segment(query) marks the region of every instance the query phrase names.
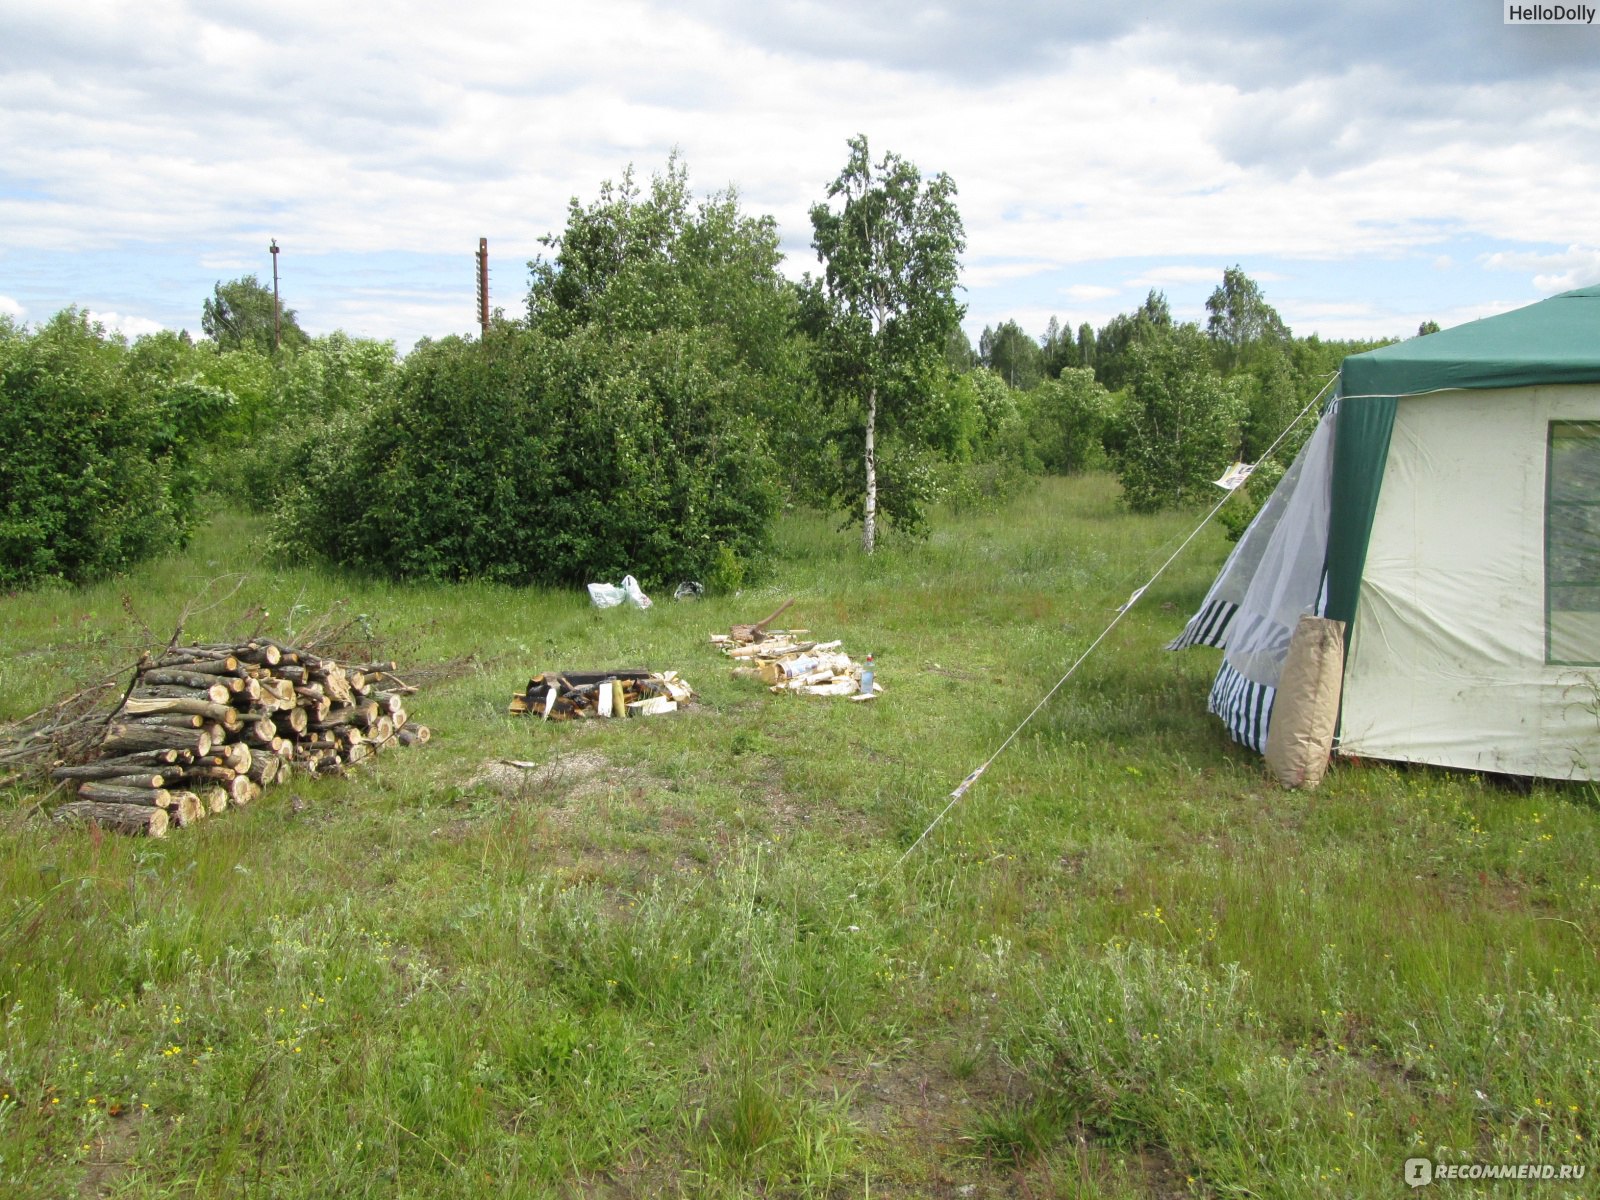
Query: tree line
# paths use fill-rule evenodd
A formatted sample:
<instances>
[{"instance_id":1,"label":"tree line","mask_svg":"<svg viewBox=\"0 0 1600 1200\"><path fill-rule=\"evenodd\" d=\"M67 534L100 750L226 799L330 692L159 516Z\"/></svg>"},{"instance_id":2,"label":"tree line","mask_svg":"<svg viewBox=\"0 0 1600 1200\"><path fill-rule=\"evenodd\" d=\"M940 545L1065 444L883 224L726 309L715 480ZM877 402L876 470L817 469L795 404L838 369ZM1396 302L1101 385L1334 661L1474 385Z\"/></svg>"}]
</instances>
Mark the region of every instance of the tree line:
<instances>
[{"instance_id":1,"label":"tree line","mask_svg":"<svg viewBox=\"0 0 1600 1200\"><path fill-rule=\"evenodd\" d=\"M1225 510L1223 519L1236 537L1309 434L1312 422L1295 420L1327 389L1343 358L1394 340L1324 340L1315 335L1297 339L1256 283L1237 265L1227 268L1205 304L1206 322L1175 322L1164 294L1152 288L1142 305L1096 329L1084 322L1073 335L1054 318L1036 340L1012 320L983 330L977 349L959 347L957 356L996 375L1015 390L1049 404L1065 383L1082 397L1070 422L1077 436L1071 460L1044 459L1046 470L1072 470L1102 462L1118 473L1127 505L1139 512L1175 507L1214 496L1209 483L1235 459L1258 464L1248 503ZM1418 335L1437 331L1437 324L1425 321Z\"/></svg>"},{"instance_id":2,"label":"tree line","mask_svg":"<svg viewBox=\"0 0 1600 1200\"><path fill-rule=\"evenodd\" d=\"M587 202L571 200L563 229L544 238L520 313L497 313L486 335L423 340L402 360L390 342L303 333L293 310L283 310L275 349L272 293L253 276L218 284L201 307L202 340L170 331L126 341L72 308L34 329L0 318L0 586L90 580L182 543L211 495L269 514L279 551L397 577L567 584L630 573L653 585L688 578L734 589L767 558L772 520L786 502L834 509L857 526L869 554L886 528L918 534L938 501L967 506L1002 501L1038 475L1110 467L1137 511L1194 503L1233 457L1258 457L1357 344L1294 337L1243 270L1231 267L1207 304L1207 325L1175 322L1160 292L1099 328L1050 326L1035 338L1010 321L984 331L975 351L962 332L958 261L965 246L955 183L857 139L810 215L819 270L796 283L783 277L776 222L746 212L732 189L696 199L677 155L643 184L630 169Z\"/></svg>"}]
</instances>

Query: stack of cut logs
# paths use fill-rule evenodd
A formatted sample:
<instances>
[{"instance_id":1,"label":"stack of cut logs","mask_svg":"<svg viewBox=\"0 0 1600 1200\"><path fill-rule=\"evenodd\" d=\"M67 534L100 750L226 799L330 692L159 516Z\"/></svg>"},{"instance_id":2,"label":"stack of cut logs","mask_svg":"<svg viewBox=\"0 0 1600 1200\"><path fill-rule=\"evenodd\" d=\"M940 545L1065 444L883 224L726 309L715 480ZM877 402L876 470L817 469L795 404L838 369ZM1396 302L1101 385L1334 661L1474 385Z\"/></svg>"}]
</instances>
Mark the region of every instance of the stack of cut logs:
<instances>
[{"instance_id":1,"label":"stack of cut logs","mask_svg":"<svg viewBox=\"0 0 1600 1200\"><path fill-rule=\"evenodd\" d=\"M546 672L531 679L525 692L514 694L508 709L511 714L537 714L544 720L565 720L583 718L661 715L672 712L694 696L693 689L673 672L652 673L644 670Z\"/></svg>"},{"instance_id":2,"label":"stack of cut logs","mask_svg":"<svg viewBox=\"0 0 1600 1200\"><path fill-rule=\"evenodd\" d=\"M85 818L117 831L162 836L172 820L182 825L258 798L262 786L287 780L294 765L313 775L337 773L387 747L427 742L429 729L409 722L403 698L416 691L394 676L394 662L349 666L269 641L259 640L240 645L175 647L140 665L126 700L111 718L96 761L56 767L54 778L78 782L78 799L57 807L55 816Z\"/></svg>"}]
</instances>

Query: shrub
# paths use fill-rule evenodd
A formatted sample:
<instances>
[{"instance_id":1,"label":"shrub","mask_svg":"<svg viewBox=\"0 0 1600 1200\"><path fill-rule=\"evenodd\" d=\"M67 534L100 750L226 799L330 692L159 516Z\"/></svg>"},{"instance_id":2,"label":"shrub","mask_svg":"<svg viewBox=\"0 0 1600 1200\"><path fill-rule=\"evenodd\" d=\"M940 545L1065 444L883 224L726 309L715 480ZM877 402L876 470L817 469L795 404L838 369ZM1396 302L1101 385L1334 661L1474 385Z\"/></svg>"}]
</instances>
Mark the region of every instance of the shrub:
<instances>
[{"instance_id":1,"label":"shrub","mask_svg":"<svg viewBox=\"0 0 1600 1200\"><path fill-rule=\"evenodd\" d=\"M1211 494L1209 484L1228 464L1238 448L1242 404L1233 383L1223 381L1211 367L1207 341L1194 325L1174 328L1168 335L1137 340L1129 351L1128 395L1122 408L1116 465L1126 503L1133 511L1148 512L1190 504Z\"/></svg>"},{"instance_id":2,"label":"shrub","mask_svg":"<svg viewBox=\"0 0 1600 1200\"><path fill-rule=\"evenodd\" d=\"M1047 380L1027 395L1029 442L1043 469L1052 474L1078 473L1100 465L1104 457L1103 439L1111 414L1111 398L1105 388L1095 381L1093 370L1086 368L1065 368L1058 378Z\"/></svg>"},{"instance_id":3,"label":"shrub","mask_svg":"<svg viewBox=\"0 0 1600 1200\"><path fill-rule=\"evenodd\" d=\"M0 587L28 586L51 579L78 583L126 568L139 560L184 542L201 482L195 468L194 448L225 402L217 393L187 384L146 390L128 366L128 346L76 309L67 309L33 332L7 324L0 331Z\"/></svg>"},{"instance_id":4,"label":"shrub","mask_svg":"<svg viewBox=\"0 0 1600 1200\"><path fill-rule=\"evenodd\" d=\"M953 379L936 411L941 413L950 432L931 440L933 448L948 456L942 488L954 510L961 511L989 506L1013 498L1042 468L1030 442L1027 415L1030 397L1008 386L992 368L977 368Z\"/></svg>"},{"instance_id":5,"label":"shrub","mask_svg":"<svg viewBox=\"0 0 1600 1200\"><path fill-rule=\"evenodd\" d=\"M278 540L286 548L397 577L454 579L472 576L508 582L578 583L633 574L650 586L711 575L724 549L745 561L762 554L777 501L769 456L759 431L740 409L742 375L719 354L715 340L676 330L614 339L587 328L557 339L516 326L501 326L482 343L453 338L417 348L401 367L394 396L351 416L302 473L279 515Z\"/></svg>"},{"instance_id":6,"label":"shrub","mask_svg":"<svg viewBox=\"0 0 1600 1200\"><path fill-rule=\"evenodd\" d=\"M250 350L212 352L206 374L234 382L238 397L237 413L225 436L223 446L236 465L219 476L220 491L258 512L271 510L337 428L345 432L349 414L364 412L390 393L397 369L393 342L353 338L337 330L270 358Z\"/></svg>"}]
</instances>

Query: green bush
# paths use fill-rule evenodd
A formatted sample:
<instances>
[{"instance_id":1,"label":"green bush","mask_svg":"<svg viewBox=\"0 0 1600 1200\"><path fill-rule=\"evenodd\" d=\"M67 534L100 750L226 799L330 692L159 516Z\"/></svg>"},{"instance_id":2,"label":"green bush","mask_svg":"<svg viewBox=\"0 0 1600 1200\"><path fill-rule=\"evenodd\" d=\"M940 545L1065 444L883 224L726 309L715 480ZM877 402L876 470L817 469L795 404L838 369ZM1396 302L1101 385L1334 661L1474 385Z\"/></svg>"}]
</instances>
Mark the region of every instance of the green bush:
<instances>
[{"instance_id":1,"label":"green bush","mask_svg":"<svg viewBox=\"0 0 1600 1200\"><path fill-rule=\"evenodd\" d=\"M1211 367L1209 344L1193 325L1183 325L1162 336L1135 341L1128 354L1128 392L1119 416L1121 429L1116 431L1116 465L1126 503L1135 512L1150 512L1193 504L1215 495L1210 484L1238 452L1243 404L1234 381L1223 381Z\"/></svg>"},{"instance_id":2,"label":"green bush","mask_svg":"<svg viewBox=\"0 0 1600 1200\"><path fill-rule=\"evenodd\" d=\"M1027 395L1027 414L1030 446L1045 471L1052 474L1078 473L1101 465L1104 459L1103 438L1111 417L1111 396L1097 381L1089 368L1065 368L1058 378L1047 380Z\"/></svg>"},{"instance_id":3,"label":"green bush","mask_svg":"<svg viewBox=\"0 0 1600 1200\"><path fill-rule=\"evenodd\" d=\"M344 431L351 413L363 413L391 393L397 369L393 342L353 338L337 330L270 357L249 349L209 353L208 375L232 380L238 397L237 410L219 448L235 465L218 478L220 492L255 511L271 511L322 446L335 436L335 426Z\"/></svg>"},{"instance_id":4,"label":"green bush","mask_svg":"<svg viewBox=\"0 0 1600 1200\"><path fill-rule=\"evenodd\" d=\"M759 430L741 408L741 375L710 340L683 330L616 338L586 327L557 339L516 326L500 326L482 343L452 338L417 348L401 366L393 396L349 417L311 456L280 511L277 539L287 549L402 578L484 578L506 582L582 583L632 573L649 586L711 575L726 550L744 562L762 555L777 504L772 465Z\"/></svg>"},{"instance_id":5,"label":"green bush","mask_svg":"<svg viewBox=\"0 0 1600 1200\"><path fill-rule=\"evenodd\" d=\"M930 410L941 418L933 427L932 447L947 456L939 471L940 490L956 512L983 509L1013 498L1042 467L1030 441L1027 414L1030 397L1008 386L993 369L978 367L952 379L949 386L935 393L937 405Z\"/></svg>"},{"instance_id":6,"label":"green bush","mask_svg":"<svg viewBox=\"0 0 1600 1200\"><path fill-rule=\"evenodd\" d=\"M76 309L67 309L36 330L0 324L0 587L28 586L50 580L77 583L127 568L139 560L184 543L203 481L197 451L227 406L226 396L194 381L153 381L131 364L128 346Z\"/></svg>"}]
</instances>

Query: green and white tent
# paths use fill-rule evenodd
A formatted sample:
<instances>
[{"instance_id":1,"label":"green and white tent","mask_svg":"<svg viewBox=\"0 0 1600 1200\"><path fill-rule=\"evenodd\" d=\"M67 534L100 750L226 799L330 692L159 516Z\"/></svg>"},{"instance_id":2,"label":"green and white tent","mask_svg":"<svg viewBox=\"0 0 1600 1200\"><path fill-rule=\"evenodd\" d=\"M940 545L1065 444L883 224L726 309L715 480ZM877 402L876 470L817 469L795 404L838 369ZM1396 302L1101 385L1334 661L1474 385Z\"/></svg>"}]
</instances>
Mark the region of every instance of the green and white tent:
<instances>
[{"instance_id":1,"label":"green and white tent","mask_svg":"<svg viewBox=\"0 0 1600 1200\"><path fill-rule=\"evenodd\" d=\"M1335 393L1315 432L1238 544L1200 608L1171 648L1204 644L1226 649L1209 705L1238 741L1263 751L1279 672L1300 614L1315 613L1348 623L1337 754L1553 778L1600 779L1600 286L1569 292L1521 309L1344 359Z\"/></svg>"}]
</instances>

